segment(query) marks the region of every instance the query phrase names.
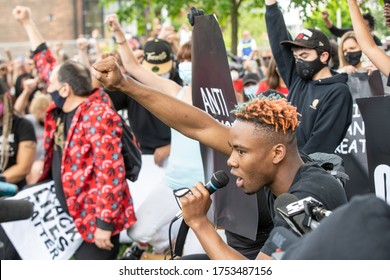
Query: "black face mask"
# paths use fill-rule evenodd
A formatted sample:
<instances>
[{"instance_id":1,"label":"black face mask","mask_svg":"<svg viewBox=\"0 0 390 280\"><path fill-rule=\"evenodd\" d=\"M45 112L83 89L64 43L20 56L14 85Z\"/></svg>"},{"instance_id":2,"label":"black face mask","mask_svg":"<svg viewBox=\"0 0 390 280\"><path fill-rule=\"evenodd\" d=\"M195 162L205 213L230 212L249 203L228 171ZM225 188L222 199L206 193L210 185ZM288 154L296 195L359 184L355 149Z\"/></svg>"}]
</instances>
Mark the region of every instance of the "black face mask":
<instances>
[{"instance_id":1,"label":"black face mask","mask_svg":"<svg viewBox=\"0 0 390 280\"><path fill-rule=\"evenodd\" d=\"M64 104L66 100L67 99L59 95L59 91L57 90L54 91L50 93L52 99L56 105L57 108L62 109Z\"/></svg>"},{"instance_id":2,"label":"black face mask","mask_svg":"<svg viewBox=\"0 0 390 280\"><path fill-rule=\"evenodd\" d=\"M40 126L44 127L44 121L43 120L39 120L38 122Z\"/></svg>"},{"instance_id":3,"label":"black face mask","mask_svg":"<svg viewBox=\"0 0 390 280\"><path fill-rule=\"evenodd\" d=\"M301 59L296 59L296 69L297 73L302 79L307 80L311 79L311 78L323 68L327 66L327 65L322 63L319 55L315 60L311 61L305 61Z\"/></svg>"},{"instance_id":4,"label":"black face mask","mask_svg":"<svg viewBox=\"0 0 390 280\"><path fill-rule=\"evenodd\" d=\"M345 59L348 63L349 64L353 66L356 66L361 60L362 55L362 51L357 51L355 52L347 52L345 55Z\"/></svg>"}]
</instances>

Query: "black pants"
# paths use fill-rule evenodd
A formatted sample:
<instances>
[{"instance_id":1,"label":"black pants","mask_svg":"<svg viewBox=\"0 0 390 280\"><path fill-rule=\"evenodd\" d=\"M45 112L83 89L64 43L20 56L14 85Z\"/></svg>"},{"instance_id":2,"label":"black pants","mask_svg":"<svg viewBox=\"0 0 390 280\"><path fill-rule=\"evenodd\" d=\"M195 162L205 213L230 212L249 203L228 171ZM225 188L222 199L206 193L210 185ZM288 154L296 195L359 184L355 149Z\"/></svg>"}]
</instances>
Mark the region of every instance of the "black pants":
<instances>
[{"instance_id":1,"label":"black pants","mask_svg":"<svg viewBox=\"0 0 390 280\"><path fill-rule=\"evenodd\" d=\"M114 248L110 250L110 251L98 248L95 244L96 243L89 243L84 241L76 251L74 255L74 258L78 260L116 260L119 252L119 234L116 235L111 237L111 241L114 245Z\"/></svg>"}]
</instances>

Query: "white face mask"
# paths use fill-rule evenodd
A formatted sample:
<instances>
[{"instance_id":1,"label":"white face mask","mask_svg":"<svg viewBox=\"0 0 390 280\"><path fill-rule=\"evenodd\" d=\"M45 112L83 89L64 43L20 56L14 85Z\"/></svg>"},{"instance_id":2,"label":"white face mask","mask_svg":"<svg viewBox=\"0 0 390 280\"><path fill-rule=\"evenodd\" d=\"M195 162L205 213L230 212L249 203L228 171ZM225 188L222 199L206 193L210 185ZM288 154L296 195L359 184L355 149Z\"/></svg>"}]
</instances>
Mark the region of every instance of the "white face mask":
<instances>
[{"instance_id":1,"label":"white face mask","mask_svg":"<svg viewBox=\"0 0 390 280\"><path fill-rule=\"evenodd\" d=\"M250 100L254 98L255 98L258 86L256 85L252 85L244 88L244 93Z\"/></svg>"},{"instance_id":2,"label":"white face mask","mask_svg":"<svg viewBox=\"0 0 390 280\"><path fill-rule=\"evenodd\" d=\"M170 77L170 72L162 74L158 75L163 78L169 79Z\"/></svg>"},{"instance_id":3,"label":"white face mask","mask_svg":"<svg viewBox=\"0 0 390 280\"><path fill-rule=\"evenodd\" d=\"M236 70L232 70L234 71L231 71L231 77L233 81L235 81L239 78L239 74Z\"/></svg>"},{"instance_id":4,"label":"white face mask","mask_svg":"<svg viewBox=\"0 0 390 280\"><path fill-rule=\"evenodd\" d=\"M186 61L179 63L178 67L179 71L179 75L183 82L188 85L189 84L191 84L192 78L192 63L187 61Z\"/></svg>"}]
</instances>

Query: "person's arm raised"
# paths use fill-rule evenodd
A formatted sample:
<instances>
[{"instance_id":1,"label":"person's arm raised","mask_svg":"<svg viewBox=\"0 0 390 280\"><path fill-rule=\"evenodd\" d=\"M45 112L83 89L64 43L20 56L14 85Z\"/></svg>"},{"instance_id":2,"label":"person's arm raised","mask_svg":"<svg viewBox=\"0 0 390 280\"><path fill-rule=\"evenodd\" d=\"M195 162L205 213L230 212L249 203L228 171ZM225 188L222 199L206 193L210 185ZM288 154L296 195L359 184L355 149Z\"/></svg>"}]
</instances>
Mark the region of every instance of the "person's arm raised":
<instances>
[{"instance_id":1,"label":"person's arm raised","mask_svg":"<svg viewBox=\"0 0 390 280\"><path fill-rule=\"evenodd\" d=\"M154 73L150 70L141 65L127 42L125 35L120 25L118 18L116 14L112 14L107 16L105 22L115 37L116 42L118 46L118 51L120 55L123 65L127 72L129 73L139 81L144 84L155 89L159 90L163 90L164 93L175 97L182 87L175 82L169 79L163 78Z\"/></svg>"},{"instance_id":2,"label":"person's arm raised","mask_svg":"<svg viewBox=\"0 0 390 280\"><path fill-rule=\"evenodd\" d=\"M28 79L23 82L23 86L24 88L22 92L17 98L14 104L14 109L19 115L24 116L29 102L29 99L31 95L37 87L39 79Z\"/></svg>"},{"instance_id":3,"label":"person's arm raised","mask_svg":"<svg viewBox=\"0 0 390 280\"><path fill-rule=\"evenodd\" d=\"M38 46L45 42L45 41L32 19L31 13L31 9L27 7L21 6L16 6L13 11L14 18L22 25L26 32L28 36L32 50L36 50Z\"/></svg>"},{"instance_id":4,"label":"person's arm raised","mask_svg":"<svg viewBox=\"0 0 390 280\"><path fill-rule=\"evenodd\" d=\"M118 90L132 98L169 126L175 129L190 138L197 140L210 147L227 155L230 155L231 149L228 143L228 137L230 128L221 124L211 116L203 111L182 101L146 86L122 74L114 57L108 57L98 61L93 66L93 74L108 90Z\"/></svg>"},{"instance_id":5,"label":"person's arm raised","mask_svg":"<svg viewBox=\"0 0 390 280\"><path fill-rule=\"evenodd\" d=\"M385 75L388 76L390 72L390 57L386 55L384 51L377 46L372 36L366 26L359 7L356 0L348 0L351 18L356 38L362 50L376 67Z\"/></svg>"},{"instance_id":6,"label":"person's arm raised","mask_svg":"<svg viewBox=\"0 0 390 280\"><path fill-rule=\"evenodd\" d=\"M327 11L323 11L321 14L325 24L328 29L330 29L333 25L332 21L329 18L329 12Z\"/></svg>"}]
</instances>

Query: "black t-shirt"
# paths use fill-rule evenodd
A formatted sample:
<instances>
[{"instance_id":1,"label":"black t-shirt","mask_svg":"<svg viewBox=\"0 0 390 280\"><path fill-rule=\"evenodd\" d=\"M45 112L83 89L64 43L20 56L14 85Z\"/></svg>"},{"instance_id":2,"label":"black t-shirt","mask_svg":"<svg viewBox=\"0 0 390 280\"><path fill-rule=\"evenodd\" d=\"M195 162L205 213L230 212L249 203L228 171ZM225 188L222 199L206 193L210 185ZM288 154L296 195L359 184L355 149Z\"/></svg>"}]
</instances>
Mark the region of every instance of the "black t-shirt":
<instances>
[{"instance_id":1,"label":"black t-shirt","mask_svg":"<svg viewBox=\"0 0 390 280\"><path fill-rule=\"evenodd\" d=\"M169 145L171 141L171 135L170 128L138 103L126 95L120 92L111 92L106 90L112 101L116 110L127 109L129 122L132 129L141 147L142 154L153 154L156 148Z\"/></svg>"},{"instance_id":2,"label":"black t-shirt","mask_svg":"<svg viewBox=\"0 0 390 280\"><path fill-rule=\"evenodd\" d=\"M324 205L324 208L331 211L344 204L347 203L347 198L344 190L340 183L331 175L321 167L314 163L308 162L301 166L297 173L291 186L288 191L299 199L299 200L310 196L319 201ZM290 229L290 227L284 219L275 214L274 207L275 197L267 187L265 190L268 200L267 199L268 208L273 218L275 228L276 226L282 226ZM268 240L261 251L270 256L273 252L273 247L270 240Z\"/></svg>"},{"instance_id":3,"label":"black t-shirt","mask_svg":"<svg viewBox=\"0 0 390 280\"><path fill-rule=\"evenodd\" d=\"M57 197L63 209L68 213L68 210L62 186L61 174L62 154L67 135L73 118L77 109L77 108L72 111L67 113L64 112L60 109L55 109L56 128L54 136L54 145L52 165L52 170L51 168L52 175L55 185L55 189Z\"/></svg>"},{"instance_id":4,"label":"black t-shirt","mask_svg":"<svg viewBox=\"0 0 390 280\"><path fill-rule=\"evenodd\" d=\"M267 202L265 192L261 191L256 193L257 198L258 212L258 225L256 237L256 240L252 240L229 231L225 230L225 234L227 239L227 244L239 252L246 257L250 259L255 259L263 246L269 235L269 234L273 227L273 222L268 210L267 206Z\"/></svg>"},{"instance_id":5,"label":"black t-shirt","mask_svg":"<svg viewBox=\"0 0 390 280\"><path fill-rule=\"evenodd\" d=\"M12 130L8 137L9 145L9 157L8 162L5 168L5 170L12 166L16 164L16 162L18 151L18 146L20 142L27 141L32 141L37 142L36 138L34 128L30 121L27 120L27 119L16 116L13 116ZM0 127L0 147L2 146L3 140L3 124ZM23 178L21 181L17 183L19 189L25 186L26 182ZM1 148L0 150L0 156L1 154Z\"/></svg>"}]
</instances>

